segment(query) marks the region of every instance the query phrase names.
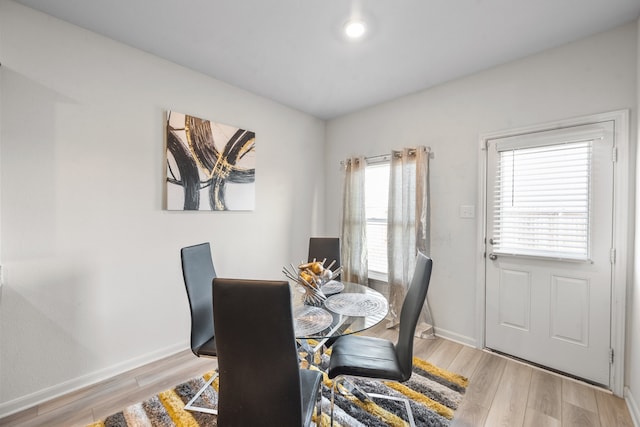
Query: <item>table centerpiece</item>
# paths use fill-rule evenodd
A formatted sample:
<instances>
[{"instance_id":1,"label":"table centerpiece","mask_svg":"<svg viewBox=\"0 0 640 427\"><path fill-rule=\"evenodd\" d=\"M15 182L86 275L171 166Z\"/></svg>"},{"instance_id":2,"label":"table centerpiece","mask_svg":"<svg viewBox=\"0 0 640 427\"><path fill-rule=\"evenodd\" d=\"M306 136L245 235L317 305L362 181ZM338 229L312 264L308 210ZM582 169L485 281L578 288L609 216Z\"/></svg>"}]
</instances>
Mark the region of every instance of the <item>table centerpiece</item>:
<instances>
[{"instance_id":1,"label":"table centerpiece","mask_svg":"<svg viewBox=\"0 0 640 427\"><path fill-rule=\"evenodd\" d=\"M335 271L330 270L336 261L332 261L327 267L323 267L326 261L326 257L322 262L316 261L315 258L312 262L300 263L297 268L291 263L289 270L286 265L282 271L286 277L301 286L304 292L304 302L306 305L321 306L327 297L321 289L323 285L336 278L342 271L342 267L338 267Z\"/></svg>"}]
</instances>

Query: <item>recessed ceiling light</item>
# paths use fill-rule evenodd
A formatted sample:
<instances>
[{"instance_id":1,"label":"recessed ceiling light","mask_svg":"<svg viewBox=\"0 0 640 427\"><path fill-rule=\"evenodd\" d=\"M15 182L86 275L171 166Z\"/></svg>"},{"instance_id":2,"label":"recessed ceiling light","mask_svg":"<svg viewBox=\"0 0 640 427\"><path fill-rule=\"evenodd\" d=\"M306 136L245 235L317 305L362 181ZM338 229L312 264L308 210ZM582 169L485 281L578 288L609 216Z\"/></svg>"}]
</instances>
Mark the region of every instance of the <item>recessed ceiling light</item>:
<instances>
[{"instance_id":1,"label":"recessed ceiling light","mask_svg":"<svg viewBox=\"0 0 640 427\"><path fill-rule=\"evenodd\" d=\"M360 21L348 21L344 28L345 32L348 38L355 39L362 37L365 33L366 29L364 22Z\"/></svg>"}]
</instances>

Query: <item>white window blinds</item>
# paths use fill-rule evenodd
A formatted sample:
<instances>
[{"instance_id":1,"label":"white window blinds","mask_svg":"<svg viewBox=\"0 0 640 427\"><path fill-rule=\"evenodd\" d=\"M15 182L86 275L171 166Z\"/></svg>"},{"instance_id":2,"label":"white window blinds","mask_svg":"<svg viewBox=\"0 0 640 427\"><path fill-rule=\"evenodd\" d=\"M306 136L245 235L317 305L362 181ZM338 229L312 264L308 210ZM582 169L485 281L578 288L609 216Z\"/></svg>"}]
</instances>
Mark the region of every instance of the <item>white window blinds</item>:
<instances>
[{"instance_id":1,"label":"white window blinds","mask_svg":"<svg viewBox=\"0 0 640 427\"><path fill-rule=\"evenodd\" d=\"M367 237L368 265L369 275L373 277L376 272L385 277L388 272L387 251L387 229L388 207L389 168L389 162L368 165L366 169L365 182L365 208L367 224Z\"/></svg>"},{"instance_id":2,"label":"white window blinds","mask_svg":"<svg viewBox=\"0 0 640 427\"><path fill-rule=\"evenodd\" d=\"M590 200L590 187L592 140L575 142L531 147L499 149L498 166L495 190L493 236L491 241L494 253L547 257L562 259L589 260Z\"/></svg>"}]
</instances>

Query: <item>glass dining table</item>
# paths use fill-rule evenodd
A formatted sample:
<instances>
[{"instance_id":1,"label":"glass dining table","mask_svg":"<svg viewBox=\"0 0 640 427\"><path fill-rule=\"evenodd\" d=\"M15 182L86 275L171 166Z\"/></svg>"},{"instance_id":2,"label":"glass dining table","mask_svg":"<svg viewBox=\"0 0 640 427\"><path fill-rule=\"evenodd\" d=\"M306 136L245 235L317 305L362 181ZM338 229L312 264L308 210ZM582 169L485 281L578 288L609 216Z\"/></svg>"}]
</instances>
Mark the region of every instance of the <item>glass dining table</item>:
<instances>
[{"instance_id":1,"label":"glass dining table","mask_svg":"<svg viewBox=\"0 0 640 427\"><path fill-rule=\"evenodd\" d=\"M376 325L384 319L388 312L388 303L385 297L379 292L369 287L354 283L330 281L321 288L327 298L321 306L315 306L305 305L302 298L293 298L294 331L297 339L301 342L306 343L305 347L314 352L321 348L328 339L348 334L360 332ZM319 342L310 348L309 340ZM298 292L294 285L293 293Z\"/></svg>"}]
</instances>

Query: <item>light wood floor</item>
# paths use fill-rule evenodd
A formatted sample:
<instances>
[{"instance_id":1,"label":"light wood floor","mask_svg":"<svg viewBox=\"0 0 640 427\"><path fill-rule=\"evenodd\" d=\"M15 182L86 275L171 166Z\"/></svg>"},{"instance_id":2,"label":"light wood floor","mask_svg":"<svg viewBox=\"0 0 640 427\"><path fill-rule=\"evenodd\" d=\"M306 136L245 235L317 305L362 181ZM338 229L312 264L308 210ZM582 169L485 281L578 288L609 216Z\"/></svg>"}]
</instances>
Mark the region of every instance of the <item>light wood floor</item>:
<instances>
[{"instance_id":1,"label":"light wood floor","mask_svg":"<svg viewBox=\"0 0 640 427\"><path fill-rule=\"evenodd\" d=\"M467 376L470 381L463 402L456 412L452 427L633 427L630 415L623 400L599 389L518 362L442 339L415 339L414 355L427 360L442 368ZM88 388L37 406L0 420L0 426L41 426L54 427L85 426L190 378L216 367L215 359L197 359L189 350L148 365ZM369 334L395 340L397 332L379 327L370 330Z\"/></svg>"}]
</instances>

